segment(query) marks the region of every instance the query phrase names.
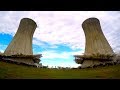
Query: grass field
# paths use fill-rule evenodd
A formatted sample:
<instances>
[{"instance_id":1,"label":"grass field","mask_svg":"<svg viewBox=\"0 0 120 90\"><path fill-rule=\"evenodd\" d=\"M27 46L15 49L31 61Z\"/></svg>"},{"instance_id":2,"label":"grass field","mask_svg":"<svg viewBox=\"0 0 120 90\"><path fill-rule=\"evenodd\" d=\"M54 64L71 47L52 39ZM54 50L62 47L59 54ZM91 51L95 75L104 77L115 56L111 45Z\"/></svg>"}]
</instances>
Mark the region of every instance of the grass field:
<instances>
[{"instance_id":1,"label":"grass field","mask_svg":"<svg viewBox=\"0 0 120 90\"><path fill-rule=\"evenodd\" d=\"M0 62L0 79L120 79L120 65L111 66L99 67L92 69L93 68L79 69L69 69L64 70L52 69L42 68L38 68L26 66L18 65L4 62Z\"/></svg>"}]
</instances>

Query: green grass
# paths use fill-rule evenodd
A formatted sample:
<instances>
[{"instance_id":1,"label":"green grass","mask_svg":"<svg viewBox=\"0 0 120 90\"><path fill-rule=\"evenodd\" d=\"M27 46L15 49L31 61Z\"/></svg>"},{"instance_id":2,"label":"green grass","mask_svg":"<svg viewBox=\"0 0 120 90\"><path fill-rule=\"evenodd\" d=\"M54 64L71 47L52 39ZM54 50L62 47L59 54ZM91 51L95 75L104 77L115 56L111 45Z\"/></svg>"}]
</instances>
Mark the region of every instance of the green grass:
<instances>
[{"instance_id":1,"label":"green grass","mask_svg":"<svg viewBox=\"0 0 120 90\"><path fill-rule=\"evenodd\" d=\"M26 66L18 65L4 62L0 62L0 79L120 79L120 65L111 66L99 67L92 69L93 68L80 69L76 69L62 70L52 69L38 68Z\"/></svg>"}]
</instances>

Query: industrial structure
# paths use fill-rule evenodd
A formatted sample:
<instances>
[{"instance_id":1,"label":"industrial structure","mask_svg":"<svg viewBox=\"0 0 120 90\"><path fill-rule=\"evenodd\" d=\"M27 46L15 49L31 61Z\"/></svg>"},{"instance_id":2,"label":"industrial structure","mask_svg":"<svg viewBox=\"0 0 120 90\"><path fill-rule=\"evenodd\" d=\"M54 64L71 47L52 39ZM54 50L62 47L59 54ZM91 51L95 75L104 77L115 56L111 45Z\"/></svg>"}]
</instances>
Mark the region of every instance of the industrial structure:
<instances>
[{"instance_id":1,"label":"industrial structure","mask_svg":"<svg viewBox=\"0 0 120 90\"><path fill-rule=\"evenodd\" d=\"M34 32L37 26L37 25L32 19L24 18L23 18L20 23L19 27L13 39L6 49L4 53L6 55L13 55L18 54L29 55L33 55L32 48L32 40Z\"/></svg>"},{"instance_id":2,"label":"industrial structure","mask_svg":"<svg viewBox=\"0 0 120 90\"><path fill-rule=\"evenodd\" d=\"M27 18L23 18L20 22L20 24L16 33L10 44L8 46L4 52L5 57L6 56L9 56L10 59L14 61L21 62L29 64L39 63L40 62L39 58L43 56L41 54L35 55L33 55L32 45L33 35L37 26L36 22L31 19Z\"/></svg>"},{"instance_id":3,"label":"industrial structure","mask_svg":"<svg viewBox=\"0 0 120 90\"><path fill-rule=\"evenodd\" d=\"M100 21L96 18L90 18L86 19L82 24L82 27L85 34L85 40L86 38L85 47L85 52L83 56L87 56L98 55L113 55L114 53L110 45L105 37L103 33L100 25ZM78 59L80 64L82 64L82 67L89 67L89 66L91 67L95 65L99 65L101 63L100 59L102 58L92 60L91 58L90 61L88 57L88 59L84 59L84 61L82 55L81 56L79 55L75 55L75 59ZM106 61L107 60L102 60L102 62Z\"/></svg>"},{"instance_id":4,"label":"industrial structure","mask_svg":"<svg viewBox=\"0 0 120 90\"><path fill-rule=\"evenodd\" d=\"M105 37L103 33L100 25L100 21L96 18L88 18L82 23L82 27L85 34L85 40L86 38L85 46L85 50L84 55L74 55L76 61L80 64L82 64L82 68L87 67L93 67L94 65L98 65L105 62L111 62L112 60L112 59L108 57L112 57L114 54L114 53L110 45ZM40 60L40 59L42 56L42 54L34 55L33 54L32 45L33 35L37 26L36 22L31 19L27 18L23 18L20 22L20 24L16 33L13 39L8 46L4 52L4 55L2 59L11 61L20 63L24 63L30 65L36 65L38 67L42 67L42 64L39 64ZM98 56L94 58L93 56L92 58L90 57L94 55ZM102 55L102 59L101 57Z\"/></svg>"}]
</instances>

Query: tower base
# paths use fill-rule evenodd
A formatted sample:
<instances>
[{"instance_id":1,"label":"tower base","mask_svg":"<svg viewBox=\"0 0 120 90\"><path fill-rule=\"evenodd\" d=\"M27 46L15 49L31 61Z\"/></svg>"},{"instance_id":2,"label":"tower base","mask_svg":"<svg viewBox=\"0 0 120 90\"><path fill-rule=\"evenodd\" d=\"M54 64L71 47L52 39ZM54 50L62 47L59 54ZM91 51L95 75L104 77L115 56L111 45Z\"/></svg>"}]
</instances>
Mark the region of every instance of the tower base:
<instances>
[{"instance_id":1,"label":"tower base","mask_svg":"<svg viewBox=\"0 0 120 90\"><path fill-rule=\"evenodd\" d=\"M104 61L92 60L84 60L84 61L81 66L81 68L85 68L92 67L92 68L98 66L113 65L117 62L115 61Z\"/></svg>"},{"instance_id":2,"label":"tower base","mask_svg":"<svg viewBox=\"0 0 120 90\"><path fill-rule=\"evenodd\" d=\"M96 60L84 60L84 62L82 64L81 68L93 67L101 64L101 62Z\"/></svg>"},{"instance_id":3,"label":"tower base","mask_svg":"<svg viewBox=\"0 0 120 90\"><path fill-rule=\"evenodd\" d=\"M41 60L39 59L43 56L40 54L36 55L18 55L8 56L2 55L0 56L2 59L2 60L10 62L14 62L18 64L22 64L31 65L35 65L36 62L38 65Z\"/></svg>"}]
</instances>

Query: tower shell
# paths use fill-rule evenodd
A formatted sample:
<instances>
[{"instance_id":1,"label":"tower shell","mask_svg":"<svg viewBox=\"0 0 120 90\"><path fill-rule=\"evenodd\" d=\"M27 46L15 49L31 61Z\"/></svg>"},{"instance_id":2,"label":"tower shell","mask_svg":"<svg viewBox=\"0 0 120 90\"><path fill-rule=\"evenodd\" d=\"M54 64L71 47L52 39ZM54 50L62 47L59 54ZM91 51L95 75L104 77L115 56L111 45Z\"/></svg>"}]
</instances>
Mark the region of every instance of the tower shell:
<instances>
[{"instance_id":1,"label":"tower shell","mask_svg":"<svg viewBox=\"0 0 120 90\"><path fill-rule=\"evenodd\" d=\"M104 35L101 28L100 21L96 18L89 18L87 19L82 23L82 27L85 34L86 41L85 46L85 53L86 55L97 54L97 53L102 54L113 54L114 53L110 45Z\"/></svg>"},{"instance_id":2,"label":"tower shell","mask_svg":"<svg viewBox=\"0 0 120 90\"><path fill-rule=\"evenodd\" d=\"M85 53L83 54L87 55L100 54L109 55L107 54L111 55L115 54L114 53L111 47L103 33L101 28L100 21L96 18L90 18L86 19L82 24L82 27L85 34L85 40L86 38L85 47ZM95 60L86 60L82 63L82 67L89 67L89 66L91 67L95 65L98 65L102 62Z\"/></svg>"},{"instance_id":3,"label":"tower shell","mask_svg":"<svg viewBox=\"0 0 120 90\"><path fill-rule=\"evenodd\" d=\"M10 43L6 49L4 53L6 55L14 55L18 54L29 55L33 55L32 46L32 41L34 32L37 26L37 24L32 19L26 18L22 18L24 19L21 19L18 29L13 39Z\"/></svg>"}]
</instances>

